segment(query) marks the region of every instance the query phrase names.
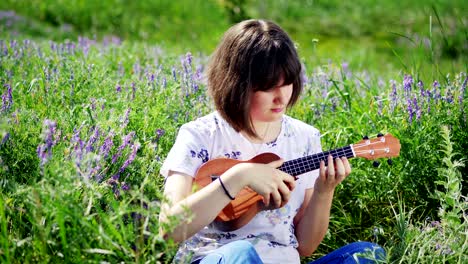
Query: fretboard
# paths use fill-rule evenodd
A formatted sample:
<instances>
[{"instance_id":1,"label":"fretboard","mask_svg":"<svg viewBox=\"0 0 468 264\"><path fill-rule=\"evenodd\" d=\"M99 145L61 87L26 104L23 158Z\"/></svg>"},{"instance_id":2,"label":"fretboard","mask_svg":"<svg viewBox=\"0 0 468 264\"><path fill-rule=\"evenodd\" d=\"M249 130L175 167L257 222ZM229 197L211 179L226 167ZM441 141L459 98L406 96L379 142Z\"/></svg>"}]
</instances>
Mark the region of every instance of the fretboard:
<instances>
[{"instance_id":1,"label":"fretboard","mask_svg":"<svg viewBox=\"0 0 468 264\"><path fill-rule=\"evenodd\" d=\"M342 157L352 158L355 157L351 145L344 147L324 152L315 154L308 156L292 160L286 162L281 166L278 169L289 174L293 176L297 176L307 172L315 170L320 168L320 161L325 161L325 165L328 166L328 156L331 155L335 158Z\"/></svg>"}]
</instances>

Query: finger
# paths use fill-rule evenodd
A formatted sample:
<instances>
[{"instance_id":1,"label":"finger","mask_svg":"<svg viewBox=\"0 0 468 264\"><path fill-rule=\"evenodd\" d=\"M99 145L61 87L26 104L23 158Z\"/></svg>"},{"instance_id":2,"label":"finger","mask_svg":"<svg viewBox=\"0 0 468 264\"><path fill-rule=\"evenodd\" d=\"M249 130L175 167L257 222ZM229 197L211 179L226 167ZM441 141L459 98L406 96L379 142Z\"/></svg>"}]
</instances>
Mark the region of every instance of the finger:
<instances>
[{"instance_id":1,"label":"finger","mask_svg":"<svg viewBox=\"0 0 468 264\"><path fill-rule=\"evenodd\" d=\"M326 172L325 163L323 160L319 162L321 163L320 164L319 176L324 182L326 179Z\"/></svg>"},{"instance_id":2,"label":"finger","mask_svg":"<svg viewBox=\"0 0 468 264\"><path fill-rule=\"evenodd\" d=\"M328 176L327 179L329 181L334 181L335 179L335 167L334 165L333 158L330 154L328 157L327 175Z\"/></svg>"},{"instance_id":3,"label":"finger","mask_svg":"<svg viewBox=\"0 0 468 264\"><path fill-rule=\"evenodd\" d=\"M349 162L347 158L345 157L343 157L341 158L345 169L345 173L347 177L351 172L351 167Z\"/></svg>"},{"instance_id":4,"label":"finger","mask_svg":"<svg viewBox=\"0 0 468 264\"><path fill-rule=\"evenodd\" d=\"M268 207L270 204L270 195L269 193L263 196L263 200L265 207Z\"/></svg>"},{"instance_id":5,"label":"finger","mask_svg":"<svg viewBox=\"0 0 468 264\"><path fill-rule=\"evenodd\" d=\"M270 195L273 201L273 206L274 204L275 208L279 208L281 205L282 200L281 195L278 190L276 190L272 192L271 195Z\"/></svg>"},{"instance_id":6,"label":"finger","mask_svg":"<svg viewBox=\"0 0 468 264\"><path fill-rule=\"evenodd\" d=\"M276 160L271 162L266 165L268 165L273 168L277 168L281 166L284 162L284 160L282 159L278 159L280 160Z\"/></svg>"},{"instance_id":7,"label":"finger","mask_svg":"<svg viewBox=\"0 0 468 264\"><path fill-rule=\"evenodd\" d=\"M336 158L335 161L336 181L341 182L344 178L346 176L345 173L345 169L342 160L340 158Z\"/></svg>"},{"instance_id":8,"label":"finger","mask_svg":"<svg viewBox=\"0 0 468 264\"><path fill-rule=\"evenodd\" d=\"M285 183L280 183L278 187L280 194L282 198L282 202L287 201L291 198L290 197L291 192L289 188Z\"/></svg>"},{"instance_id":9,"label":"finger","mask_svg":"<svg viewBox=\"0 0 468 264\"><path fill-rule=\"evenodd\" d=\"M277 170L278 173L277 174L281 179L283 183L285 183L290 186L290 190L293 190L295 188L296 182L295 183L296 179L294 177L286 173Z\"/></svg>"}]
</instances>

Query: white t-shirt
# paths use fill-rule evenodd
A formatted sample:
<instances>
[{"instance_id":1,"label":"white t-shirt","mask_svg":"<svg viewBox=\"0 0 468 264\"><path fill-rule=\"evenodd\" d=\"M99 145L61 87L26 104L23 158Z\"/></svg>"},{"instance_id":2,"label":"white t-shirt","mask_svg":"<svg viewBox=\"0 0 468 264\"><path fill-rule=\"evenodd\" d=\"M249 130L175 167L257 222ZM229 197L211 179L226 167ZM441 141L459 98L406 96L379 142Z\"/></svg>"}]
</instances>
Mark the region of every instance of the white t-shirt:
<instances>
[{"instance_id":1,"label":"white t-shirt","mask_svg":"<svg viewBox=\"0 0 468 264\"><path fill-rule=\"evenodd\" d=\"M320 134L317 129L303 122L288 116L283 115L281 131L277 139L269 143L253 144L242 135L234 130L216 111L196 120L183 125L180 129L175 143L168 155L160 171L163 176L167 177L169 170L195 176L198 168L204 163L211 159L219 157L225 157L233 159L248 160L261 153L270 152L275 154L287 161L321 152ZM181 244L174 260L177 263L188 263L203 257L217 248L230 242L238 240L246 240L252 243L264 263L300 263L300 258L297 250L298 244L294 231L293 220L303 202L306 189L313 188L318 175L318 169L298 176L296 185L287 204L279 209L259 212L248 224L237 230L229 232L223 232L216 229L210 224Z\"/></svg>"}]
</instances>

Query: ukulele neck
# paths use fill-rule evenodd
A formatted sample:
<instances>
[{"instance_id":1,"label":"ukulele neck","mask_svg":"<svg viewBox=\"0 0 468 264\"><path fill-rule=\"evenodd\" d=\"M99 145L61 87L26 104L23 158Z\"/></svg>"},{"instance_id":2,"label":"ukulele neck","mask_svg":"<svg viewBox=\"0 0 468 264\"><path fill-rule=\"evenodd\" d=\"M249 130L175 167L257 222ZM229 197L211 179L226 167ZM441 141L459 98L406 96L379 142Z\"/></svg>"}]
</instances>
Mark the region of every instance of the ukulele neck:
<instances>
[{"instance_id":1,"label":"ukulele neck","mask_svg":"<svg viewBox=\"0 0 468 264\"><path fill-rule=\"evenodd\" d=\"M278 169L293 176L297 176L307 172L315 170L320 168L320 163L323 159L326 167L328 164L328 156L332 155L334 159L340 157L352 158L356 156L355 155L352 145L348 145L348 146L315 154L308 156L288 161L283 163Z\"/></svg>"}]
</instances>

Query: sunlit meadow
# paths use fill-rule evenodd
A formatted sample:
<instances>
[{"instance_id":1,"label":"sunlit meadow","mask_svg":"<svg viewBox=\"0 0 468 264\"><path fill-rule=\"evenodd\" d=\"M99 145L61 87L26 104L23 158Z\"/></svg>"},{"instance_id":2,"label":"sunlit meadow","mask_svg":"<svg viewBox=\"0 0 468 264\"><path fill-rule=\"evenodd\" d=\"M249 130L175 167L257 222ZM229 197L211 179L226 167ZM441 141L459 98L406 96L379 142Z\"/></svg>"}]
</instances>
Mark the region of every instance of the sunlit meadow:
<instances>
[{"instance_id":1,"label":"sunlit meadow","mask_svg":"<svg viewBox=\"0 0 468 264\"><path fill-rule=\"evenodd\" d=\"M113 35L100 38L66 36L67 40L38 39L12 34L0 40L0 262L5 263L165 263L170 262L177 245L160 237L158 218L163 180L159 175L159 169L182 124L213 111L213 106L206 92L205 70L208 58L205 53L171 50L153 43L125 40ZM367 69L354 61L316 60L320 55L298 45L304 66L302 77L305 85L301 100L288 114L321 129L324 150L356 143L364 136L374 137L379 133L390 133L399 138L402 146L399 158L374 162L358 158L351 160L353 173L338 187L333 205L329 230L323 242L311 258L303 258L304 262L317 258L347 243L359 240L371 241L382 245L387 253L386 263L468 263L468 204L466 183L468 148L467 86L468 78L466 68L448 69L437 65L435 47L443 41L426 37L422 54L432 60L432 75L421 69L426 60L415 56L414 66L403 62L400 70L382 72L374 63ZM1 12L0 19L23 21L13 12ZM40 25L28 24L29 31L48 31Z\"/></svg>"},{"instance_id":2,"label":"sunlit meadow","mask_svg":"<svg viewBox=\"0 0 468 264\"><path fill-rule=\"evenodd\" d=\"M174 244L164 242L158 234L158 216L162 180L158 175L158 170L174 139L181 124L212 111L212 105L207 97L203 74L207 58L189 53L170 57L156 47L131 45L114 38L99 42L81 37L77 42L47 42L4 40L0 42L2 87L0 164L2 197L1 201L0 256L3 262L86 262L90 261L125 262L168 261L174 249ZM329 64L304 71L305 90L301 101L289 114L322 129L324 149L354 143L364 135L374 136L380 132L389 132L400 138L402 145L401 155L390 163L382 160L377 169L367 160L353 160L354 172L337 191L329 232L315 256L319 256L344 243L360 239L380 243L388 250L388 262L415 263L462 263L466 261L467 239L467 200L462 194L461 167L466 156L467 133L466 100L467 75L463 72L440 80L419 80L406 73L387 79L364 72L354 72L347 64Z\"/></svg>"}]
</instances>

